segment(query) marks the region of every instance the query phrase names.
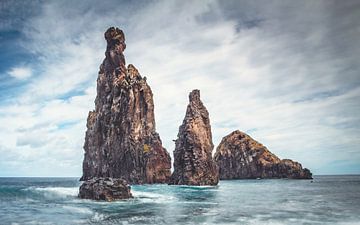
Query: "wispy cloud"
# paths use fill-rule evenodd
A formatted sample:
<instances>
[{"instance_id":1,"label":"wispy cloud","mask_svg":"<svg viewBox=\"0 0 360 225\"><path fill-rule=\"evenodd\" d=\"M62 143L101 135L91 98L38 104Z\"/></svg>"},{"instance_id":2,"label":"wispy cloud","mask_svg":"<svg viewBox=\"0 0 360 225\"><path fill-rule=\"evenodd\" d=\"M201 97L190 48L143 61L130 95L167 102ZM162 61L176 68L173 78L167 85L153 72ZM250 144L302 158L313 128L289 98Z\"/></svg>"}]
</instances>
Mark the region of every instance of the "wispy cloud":
<instances>
[{"instance_id":1,"label":"wispy cloud","mask_svg":"<svg viewBox=\"0 0 360 225\"><path fill-rule=\"evenodd\" d=\"M32 72L31 68L27 67L14 67L16 68L13 68L7 73L12 77L20 80L24 80L30 78L32 76Z\"/></svg>"},{"instance_id":2,"label":"wispy cloud","mask_svg":"<svg viewBox=\"0 0 360 225\"><path fill-rule=\"evenodd\" d=\"M157 128L166 148L171 152L174 148L173 140L176 136L185 112L188 92L195 88L200 89L202 98L210 113L215 146L219 143L222 137L236 129L247 131L280 157L297 159L316 173L334 172L329 165L333 165L340 171L360 172L359 130L360 124L360 107L358 101L360 94L360 83L358 59L360 55L357 39L360 33L357 27L359 4L354 1L347 1L340 4L330 1L281 2L277 1L256 2L228 1L219 3L215 1L198 2L155 1L151 2L122 3L121 7L110 7L119 3L109 1L98 5L96 1L78 2L75 7L64 1L52 1L39 6L40 13L26 19L21 30L25 38L17 43L37 57L36 65L31 65L33 75L9 103L0 105L0 152L6 160L0 160L1 173L8 176L13 170L15 175L80 175L87 112L94 108L97 72L105 51L104 31L110 26L118 26L125 30L127 46L125 54L128 63L133 63L148 80L154 93ZM340 160L347 163L335 163Z\"/></svg>"}]
</instances>

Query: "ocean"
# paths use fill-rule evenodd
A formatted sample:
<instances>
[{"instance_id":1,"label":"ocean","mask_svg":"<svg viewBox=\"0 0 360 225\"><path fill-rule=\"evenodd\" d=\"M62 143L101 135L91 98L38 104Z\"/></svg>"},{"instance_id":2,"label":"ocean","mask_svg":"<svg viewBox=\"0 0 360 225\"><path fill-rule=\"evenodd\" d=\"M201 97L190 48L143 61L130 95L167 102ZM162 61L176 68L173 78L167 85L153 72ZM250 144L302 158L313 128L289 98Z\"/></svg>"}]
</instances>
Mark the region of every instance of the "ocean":
<instances>
[{"instance_id":1,"label":"ocean","mask_svg":"<svg viewBox=\"0 0 360 225\"><path fill-rule=\"evenodd\" d=\"M221 181L217 187L205 187L154 185L132 185L133 199L113 202L102 202L78 199L77 196L80 183L77 178L0 178L0 224L59 224L63 225L74 224L168 224L215 224L219 225L224 224L360 224L360 176L315 176L313 181L307 180L289 180L285 179L263 180L241 180Z\"/></svg>"}]
</instances>

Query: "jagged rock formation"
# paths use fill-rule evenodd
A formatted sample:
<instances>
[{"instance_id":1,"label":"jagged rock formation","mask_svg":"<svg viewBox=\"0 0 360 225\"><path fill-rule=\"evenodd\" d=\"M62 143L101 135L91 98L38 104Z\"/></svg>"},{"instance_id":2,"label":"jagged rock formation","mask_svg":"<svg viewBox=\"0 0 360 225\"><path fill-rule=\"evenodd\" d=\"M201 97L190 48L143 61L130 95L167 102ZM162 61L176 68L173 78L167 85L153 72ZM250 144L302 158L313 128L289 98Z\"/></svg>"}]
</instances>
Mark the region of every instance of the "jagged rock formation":
<instances>
[{"instance_id":1,"label":"jagged rock formation","mask_svg":"<svg viewBox=\"0 0 360 225\"><path fill-rule=\"evenodd\" d=\"M95 110L90 112L87 121L87 128L84 147L85 153L83 164L83 175L81 180L86 180L96 177L103 177L122 178L131 183L167 183L170 177L171 159L166 149L162 147L162 143L158 134L155 129L154 108L152 91L146 81L146 77L142 77L136 68L131 64L126 68L123 52L126 48L124 32L121 29L111 27L105 33L105 38L107 42L106 57L101 65L97 81L97 96L95 102Z\"/></svg>"},{"instance_id":2,"label":"jagged rock formation","mask_svg":"<svg viewBox=\"0 0 360 225\"><path fill-rule=\"evenodd\" d=\"M312 173L306 168L303 169L301 164L288 159L281 160L264 146L250 137L249 135L237 130L224 137L216 150L214 158L219 168L220 179L241 179L264 178L281 178L304 179L312 179Z\"/></svg>"},{"instance_id":3,"label":"jagged rock formation","mask_svg":"<svg viewBox=\"0 0 360 225\"><path fill-rule=\"evenodd\" d=\"M125 180L121 179L113 178L93 178L86 181L80 186L79 198L88 199L99 200L112 201L116 200L132 198L133 197L130 191L130 187Z\"/></svg>"},{"instance_id":4,"label":"jagged rock formation","mask_svg":"<svg viewBox=\"0 0 360 225\"><path fill-rule=\"evenodd\" d=\"M175 142L176 146L174 153L174 171L171 177L170 184L181 185L217 185L219 178L218 169L212 158L212 152L213 148L211 128L208 111L200 100L200 94L199 90L193 90L189 96L189 104L187 108L186 114L182 124L179 129L178 137Z\"/></svg>"}]
</instances>

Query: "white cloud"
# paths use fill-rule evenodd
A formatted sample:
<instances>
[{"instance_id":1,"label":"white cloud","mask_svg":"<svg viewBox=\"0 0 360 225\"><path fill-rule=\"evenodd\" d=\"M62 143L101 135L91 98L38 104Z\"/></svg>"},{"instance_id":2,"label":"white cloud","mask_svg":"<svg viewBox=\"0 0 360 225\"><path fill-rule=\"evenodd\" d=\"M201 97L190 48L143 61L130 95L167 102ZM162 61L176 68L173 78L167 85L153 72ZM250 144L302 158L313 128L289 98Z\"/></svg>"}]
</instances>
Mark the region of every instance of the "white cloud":
<instances>
[{"instance_id":1,"label":"white cloud","mask_svg":"<svg viewBox=\"0 0 360 225\"><path fill-rule=\"evenodd\" d=\"M24 80L30 78L32 76L32 72L31 68L27 67L14 67L8 71L8 74L12 77L20 80Z\"/></svg>"}]
</instances>

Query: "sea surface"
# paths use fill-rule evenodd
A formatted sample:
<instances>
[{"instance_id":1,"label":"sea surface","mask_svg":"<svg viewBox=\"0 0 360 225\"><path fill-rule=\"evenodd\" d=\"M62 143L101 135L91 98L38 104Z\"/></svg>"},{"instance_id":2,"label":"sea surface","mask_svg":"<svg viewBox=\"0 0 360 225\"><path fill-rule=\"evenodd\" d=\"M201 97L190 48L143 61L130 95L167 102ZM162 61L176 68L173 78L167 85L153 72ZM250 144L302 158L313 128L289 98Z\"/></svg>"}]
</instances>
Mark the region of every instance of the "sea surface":
<instances>
[{"instance_id":1,"label":"sea surface","mask_svg":"<svg viewBox=\"0 0 360 225\"><path fill-rule=\"evenodd\" d=\"M91 224L185 224L330 224L360 224L360 176L315 176L315 180L288 180L284 179L268 180L243 180L221 181L217 187L201 187L158 185L132 185L134 199L112 202L105 202L77 199L79 183L78 178L0 178L0 224Z\"/></svg>"}]
</instances>

